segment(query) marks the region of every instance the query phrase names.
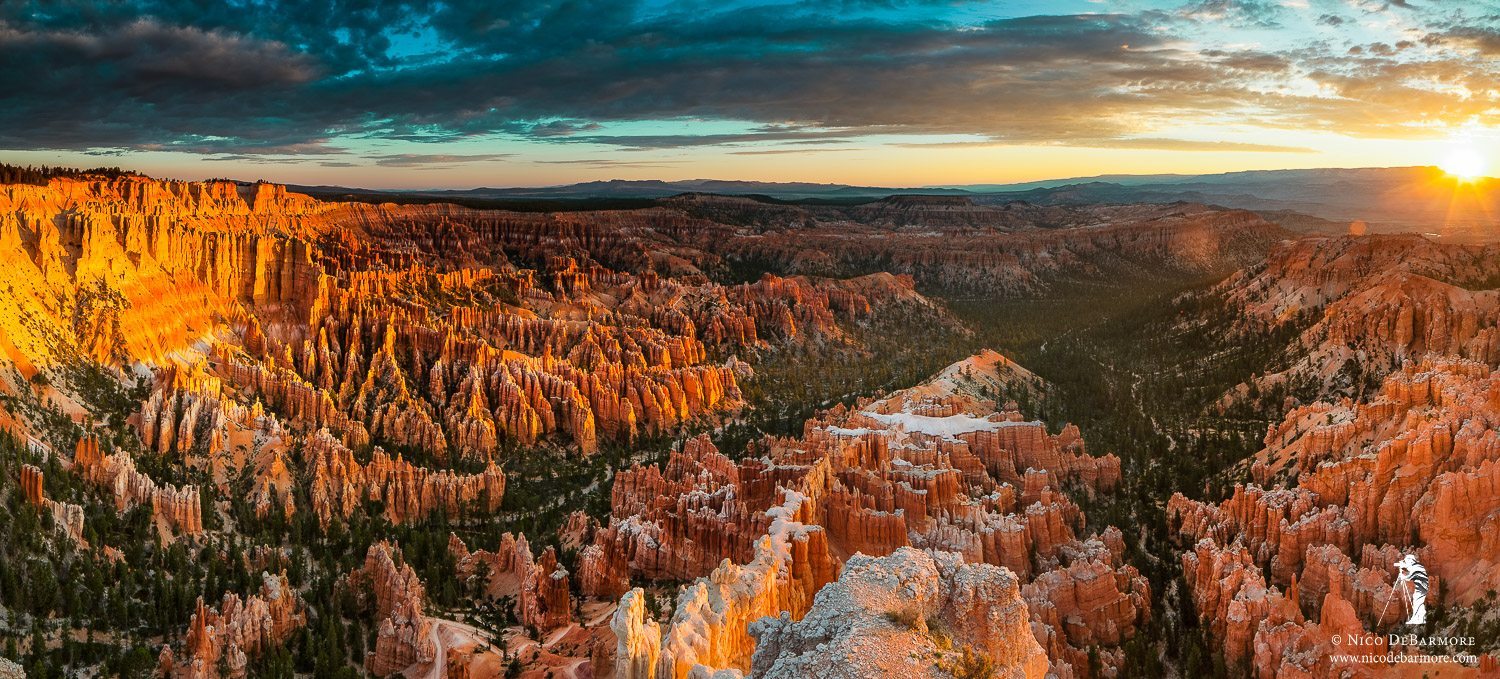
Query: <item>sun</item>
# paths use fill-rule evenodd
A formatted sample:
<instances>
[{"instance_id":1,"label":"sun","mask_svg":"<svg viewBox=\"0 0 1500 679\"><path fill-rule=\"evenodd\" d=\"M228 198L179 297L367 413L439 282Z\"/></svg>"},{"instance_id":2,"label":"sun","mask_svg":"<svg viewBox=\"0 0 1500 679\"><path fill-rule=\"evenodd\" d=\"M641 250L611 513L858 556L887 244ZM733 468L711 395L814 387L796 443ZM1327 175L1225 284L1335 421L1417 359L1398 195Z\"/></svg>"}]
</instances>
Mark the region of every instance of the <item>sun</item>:
<instances>
[{"instance_id":1,"label":"sun","mask_svg":"<svg viewBox=\"0 0 1500 679\"><path fill-rule=\"evenodd\" d=\"M1486 170L1486 160L1479 152L1471 148L1457 148L1450 151L1439 166L1445 173L1464 181L1470 181L1483 177Z\"/></svg>"}]
</instances>

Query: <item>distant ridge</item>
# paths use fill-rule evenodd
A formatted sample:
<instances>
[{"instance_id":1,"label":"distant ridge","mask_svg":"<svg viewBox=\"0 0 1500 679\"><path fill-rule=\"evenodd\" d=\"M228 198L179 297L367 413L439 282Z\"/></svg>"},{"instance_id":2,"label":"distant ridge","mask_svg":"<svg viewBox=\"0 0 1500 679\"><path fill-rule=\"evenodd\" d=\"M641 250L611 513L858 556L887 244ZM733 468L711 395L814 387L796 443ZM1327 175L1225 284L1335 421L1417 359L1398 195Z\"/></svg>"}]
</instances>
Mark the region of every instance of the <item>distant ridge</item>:
<instances>
[{"instance_id":1,"label":"distant ridge","mask_svg":"<svg viewBox=\"0 0 1500 679\"><path fill-rule=\"evenodd\" d=\"M1489 178L1464 183L1433 167L1401 167L1397 168L1334 168L1250 171L1200 175L1106 175L1006 184L980 184L903 188L814 183L707 179L675 180L612 180L546 187L407 190L383 191L321 186L290 188L320 196L346 196L364 200L390 198L394 202L424 202L436 200L501 207L527 206L551 201L574 202L578 207L628 207L685 194L730 196L766 202L854 205L895 197L966 197L978 205L1000 205L1016 201L1048 206L1187 202L1274 213L1294 212L1332 222L1364 221L1377 231L1462 232L1487 233L1500 225L1500 180Z\"/></svg>"},{"instance_id":2,"label":"distant ridge","mask_svg":"<svg viewBox=\"0 0 1500 679\"><path fill-rule=\"evenodd\" d=\"M523 188L479 188L464 190L407 192L428 195L457 195L488 198L662 198L684 193L708 193L728 195L764 195L782 199L863 197L878 198L894 194L967 195L972 191L950 188L893 188L798 182L767 182L739 180L693 179L672 181L660 180L608 180L549 187Z\"/></svg>"}]
</instances>

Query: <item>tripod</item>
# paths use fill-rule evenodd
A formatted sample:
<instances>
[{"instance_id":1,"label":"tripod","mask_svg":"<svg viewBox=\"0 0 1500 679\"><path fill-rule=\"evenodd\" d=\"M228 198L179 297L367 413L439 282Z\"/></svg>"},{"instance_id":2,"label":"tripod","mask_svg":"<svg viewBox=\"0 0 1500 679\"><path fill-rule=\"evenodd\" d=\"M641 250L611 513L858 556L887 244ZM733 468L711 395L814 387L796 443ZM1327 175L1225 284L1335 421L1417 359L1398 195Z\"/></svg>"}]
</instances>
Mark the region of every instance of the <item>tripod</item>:
<instances>
[{"instance_id":1,"label":"tripod","mask_svg":"<svg viewBox=\"0 0 1500 679\"><path fill-rule=\"evenodd\" d=\"M1407 581L1404 577L1399 577L1392 583L1392 594L1396 594L1399 588L1402 600L1406 602L1409 608L1411 605L1409 594L1401 585ZM1392 597L1388 597L1377 622L1377 627L1383 626L1383 618L1388 610Z\"/></svg>"}]
</instances>

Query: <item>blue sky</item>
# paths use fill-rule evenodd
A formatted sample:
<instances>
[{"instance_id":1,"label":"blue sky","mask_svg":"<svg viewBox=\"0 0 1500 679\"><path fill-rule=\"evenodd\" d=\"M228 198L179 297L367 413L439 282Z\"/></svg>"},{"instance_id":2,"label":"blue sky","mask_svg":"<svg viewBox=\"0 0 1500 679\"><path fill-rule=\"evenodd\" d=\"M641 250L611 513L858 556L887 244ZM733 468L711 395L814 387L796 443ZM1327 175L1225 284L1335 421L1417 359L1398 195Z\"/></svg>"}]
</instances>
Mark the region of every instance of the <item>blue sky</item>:
<instances>
[{"instance_id":1,"label":"blue sky","mask_svg":"<svg viewBox=\"0 0 1500 679\"><path fill-rule=\"evenodd\" d=\"M183 179L214 176L388 188L536 185L609 178L724 178L901 185L996 182L1123 172L1206 172L1264 168L1436 164L1459 149L1494 155L1500 102L1500 5L1494 2L1443 3L1414 0L1202 0L1191 2L1048 2L870 1L751 3L413 0L409 2L243 0L206 6L163 0L107 2L9 2L0 7L0 158L9 162L125 166Z\"/></svg>"}]
</instances>

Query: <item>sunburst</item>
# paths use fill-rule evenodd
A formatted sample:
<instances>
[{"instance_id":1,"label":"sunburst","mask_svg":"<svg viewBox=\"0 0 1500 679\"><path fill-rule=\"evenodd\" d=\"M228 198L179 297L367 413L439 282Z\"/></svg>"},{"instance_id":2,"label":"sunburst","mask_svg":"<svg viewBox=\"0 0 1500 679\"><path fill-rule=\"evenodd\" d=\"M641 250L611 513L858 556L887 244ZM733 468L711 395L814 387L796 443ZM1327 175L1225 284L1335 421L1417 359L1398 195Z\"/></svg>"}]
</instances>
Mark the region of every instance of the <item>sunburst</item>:
<instances>
[{"instance_id":1,"label":"sunburst","mask_svg":"<svg viewBox=\"0 0 1500 679\"><path fill-rule=\"evenodd\" d=\"M1445 157L1439 166L1444 172L1462 181L1473 181L1484 176L1487 166L1486 160L1482 154L1470 147L1453 148Z\"/></svg>"}]
</instances>

